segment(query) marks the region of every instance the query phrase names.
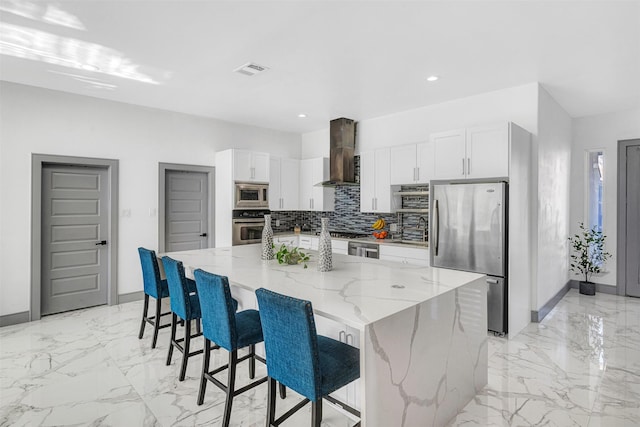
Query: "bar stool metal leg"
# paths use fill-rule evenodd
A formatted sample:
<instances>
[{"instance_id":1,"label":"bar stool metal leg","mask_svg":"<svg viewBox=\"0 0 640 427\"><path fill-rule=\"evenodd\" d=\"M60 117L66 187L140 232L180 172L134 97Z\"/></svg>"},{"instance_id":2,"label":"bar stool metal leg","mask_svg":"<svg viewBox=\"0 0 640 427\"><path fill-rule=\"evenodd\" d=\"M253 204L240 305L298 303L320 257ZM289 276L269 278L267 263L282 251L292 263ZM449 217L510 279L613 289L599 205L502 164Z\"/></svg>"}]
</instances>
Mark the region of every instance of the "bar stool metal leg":
<instances>
[{"instance_id":1,"label":"bar stool metal leg","mask_svg":"<svg viewBox=\"0 0 640 427\"><path fill-rule=\"evenodd\" d=\"M190 353L191 328L191 321L186 321L184 331L185 332L184 339L183 355L180 373L179 377L179 381L184 381L186 373L187 363Z\"/></svg>"},{"instance_id":2,"label":"bar stool metal leg","mask_svg":"<svg viewBox=\"0 0 640 427\"><path fill-rule=\"evenodd\" d=\"M152 348L155 348L157 342L158 332L160 328L161 310L161 299L157 297L156 302L156 311L154 323L154 333L152 343ZM145 307L145 311L146 313L146 309ZM147 297L149 296L144 295Z\"/></svg>"},{"instance_id":3,"label":"bar stool metal leg","mask_svg":"<svg viewBox=\"0 0 640 427\"><path fill-rule=\"evenodd\" d=\"M144 304L142 316L142 320L139 334L138 338L141 339L143 338L145 328L148 309L149 301L149 295L145 294L144 297Z\"/></svg>"},{"instance_id":4,"label":"bar stool metal leg","mask_svg":"<svg viewBox=\"0 0 640 427\"><path fill-rule=\"evenodd\" d=\"M235 392L235 383L237 360L237 350L229 352L228 379L228 383L226 392L225 413L224 411L223 427L228 427L230 419L233 399Z\"/></svg>"},{"instance_id":5,"label":"bar stool metal leg","mask_svg":"<svg viewBox=\"0 0 640 427\"><path fill-rule=\"evenodd\" d=\"M177 315L174 313L172 313L171 328L171 333L170 342L166 364L168 367L171 363L173 348L174 344L176 335L177 319Z\"/></svg>"}]
</instances>

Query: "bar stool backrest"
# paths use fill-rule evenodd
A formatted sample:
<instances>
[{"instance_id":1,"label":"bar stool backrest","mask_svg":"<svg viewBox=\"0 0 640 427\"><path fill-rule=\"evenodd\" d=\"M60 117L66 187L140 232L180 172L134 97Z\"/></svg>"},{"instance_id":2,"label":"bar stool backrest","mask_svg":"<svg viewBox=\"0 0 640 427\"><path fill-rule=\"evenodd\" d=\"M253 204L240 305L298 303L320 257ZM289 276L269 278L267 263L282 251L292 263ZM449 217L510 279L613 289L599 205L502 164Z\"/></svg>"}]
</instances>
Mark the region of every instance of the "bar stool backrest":
<instances>
[{"instance_id":1,"label":"bar stool backrest","mask_svg":"<svg viewBox=\"0 0 640 427\"><path fill-rule=\"evenodd\" d=\"M155 251L140 247L138 249L142 268L144 291L147 294L157 299L162 296L160 287L161 279L157 258Z\"/></svg>"},{"instance_id":2,"label":"bar stool backrest","mask_svg":"<svg viewBox=\"0 0 640 427\"><path fill-rule=\"evenodd\" d=\"M237 350L237 329L235 311L227 277L221 276L197 269L194 274L200 302L202 320L203 332L204 337L229 351Z\"/></svg>"},{"instance_id":3,"label":"bar stool backrest","mask_svg":"<svg viewBox=\"0 0 640 427\"><path fill-rule=\"evenodd\" d=\"M199 317L199 310L194 310L191 306L191 300L189 294L189 288L185 274L183 263L166 256L162 260L169 289L171 310L181 318L185 320L190 320Z\"/></svg>"}]
</instances>

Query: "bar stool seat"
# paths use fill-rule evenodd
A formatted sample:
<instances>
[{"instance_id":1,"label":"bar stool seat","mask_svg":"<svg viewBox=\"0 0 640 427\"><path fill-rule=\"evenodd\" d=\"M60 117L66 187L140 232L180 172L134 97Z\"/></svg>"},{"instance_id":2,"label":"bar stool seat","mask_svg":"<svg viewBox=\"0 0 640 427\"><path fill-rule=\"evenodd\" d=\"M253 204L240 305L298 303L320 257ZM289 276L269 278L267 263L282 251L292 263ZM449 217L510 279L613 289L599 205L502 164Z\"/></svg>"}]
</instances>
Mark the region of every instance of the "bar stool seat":
<instances>
[{"instance_id":1,"label":"bar stool seat","mask_svg":"<svg viewBox=\"0 0 640 427\"><path fill-rule=\"evenodd\" d=\"M267 427L274 427L279 425L306 404L312 401L312 427L320 427L322 419L322 398L338 404L344 409L354 415L360 417L360 412L328 395L360 377L359 350L349 345L327 337L317 335L311 302L283 295L261 288L256 291L259 306L265 344L268 378ZM276 381L304 396L304 400L276 419L275 415L276 405Z\"/></svg>"},{"instance_id":2,"label":"bar stool seat","mask_svg":"<svg viewBox=\"0 0 640 427\"><path fill-rule=\"evenodd\" d=\"M139 246L138 250L141 263L143 277L144 297L144 304L141 325L138 338L143 339L146 324L148 323L153 326L153 331L152 348L156 347L159 329L169 327L170 323L160 325L161 316L166 316L171 314L171 312L161 313L161 309L162 299L169 297L169 291L167 281L161 278L156 252ZM150 317L148 314L150 296L156 300L155 315Z\"/></svg>"},{"instance_id":3,"label":"bar stool seat","mask_svg":"<svg viewBox=\"0 0 640 427\"><path fill-rule=\"evenodd\" d=\"M255 363L256 359L264 363L264 359L255 354L255 344L263 341L263 337L259 313L255 310L246 310L236 313L234 308L227 277L216 275L199 269L194 271L202 313L203 332L205 343L200 387L197 404L203 405L207 382L211 382L226 393L225 409L222 425L226 427L229 425L233 400L235 396L266 382L266 376L252 382L238 389L235 388L236 368L238 363L245 360L249 360L249 379L255 379ZM228 364L209 371L211 349L225 348L229 353L229 360ZM228 369L227 386L217 379L213 375ZM238 358L238 350L249 346L249 353L242 357Z\"/></svg>"},{"instance_id":4,"label":"bar stool seat","mask_svg":"<svg viewBox=\"0 0 640 427\"><path fill-rule=\"evenodd\" d=\"M204 350L190 351L191 339L196 338L202 335L200 322L201 314L200 304L196 289L195 282L186 278L182 262L173 259L165 255L162 260L168 284L172 314L170 343L167 358L166 365L170 365L174 348L178 349L183 355L179 377L179 381L183 381L186 375L187 364L189 357L201 354ZM176 339L176 333L178 318L184 322L185 329L184 338ZM191 334L191 321L196 320L196 334Z\"/></svg>"}]
</instances>

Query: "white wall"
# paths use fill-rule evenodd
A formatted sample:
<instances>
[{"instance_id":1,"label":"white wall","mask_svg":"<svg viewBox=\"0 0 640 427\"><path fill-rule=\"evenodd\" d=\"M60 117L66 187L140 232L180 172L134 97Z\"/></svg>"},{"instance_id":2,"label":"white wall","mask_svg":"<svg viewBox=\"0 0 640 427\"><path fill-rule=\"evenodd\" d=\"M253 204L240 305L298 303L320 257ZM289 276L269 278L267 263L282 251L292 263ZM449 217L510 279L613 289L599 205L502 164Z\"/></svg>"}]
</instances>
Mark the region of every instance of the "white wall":
<instances>
[{"instance_id":1,"label":"white wall","mask_svg":"<svg viewBox=\"0 0 640 427\"><path fill-rule=\"evenodd\" d=\"M598 283L615 286L617 282L616 276L617 216L617 176L618 172L617 157L618 141L622 140L640 138L640 109L579 118L573 120L573 143L570 204L571 203L570 234L578 232L578 222L586 222L585 209L585 184L586 180L585 161L586 150L602 149L604 153L605 168L604 175L604 205L603 232L607 236L606 249L614 255L607 263L605 273L593 278Z\"/></svg>"},{"instance_id":2,"label":"white wall","mask_svg":"<svg viewBox=\"0 0 640 427\"><path fill-rule=\"evenodd\" d=\"M30 225L31 153L119 159L120 163L119 209L131 209L131 217L119 219L118 293L123 294L142 290L141 275L136 249L139 245L157 249L157 216L149 217L149 209L158 207L158 162L214 166L214 152L232 147L245 148L268 152L275 155L298 158L300 154L300 135L234 124L217 120L157 110L15 84L2 82L0 86L0 115L2 122L0 130L0 198L2 205L0 222L0 316L30 310Z\"/></svg>"},{"instance_id":3,"label":"white wall","mask_svg":"<svg viewBox=\"0 0 640 427\"><path fill-rule=\"evenodd\" d=\"M537 207L532 213L534 252L533 290L532 297L532 308L537 311L552 298L568 282L568 245L570 208L569 203L572 138L572 125L571 118L564 110L548 93L544 88L540 86L538 110L538 130L537 141L534 145L534 160L538 167L533 169L537 175L533 183L533 194L537 199Z\"/></svg>"},{"instance_id":4,"label":"white wall","mask_svg":"<svg viewBox=\"0 0 640 427\"><path fill-rule=\"evenodd\" d=\"M459 99L448 102L397 113L373 119L358 121L357 128L356 152L378 148L426 141L431 133L465 127L511 121L535 134L537 126L537 107L538 83L532 83L525 85ZM329 132L328 128L302 135L301 158L329 157ZM358 120L357 116L348 118Z\"/></svg>"}]
</instances>

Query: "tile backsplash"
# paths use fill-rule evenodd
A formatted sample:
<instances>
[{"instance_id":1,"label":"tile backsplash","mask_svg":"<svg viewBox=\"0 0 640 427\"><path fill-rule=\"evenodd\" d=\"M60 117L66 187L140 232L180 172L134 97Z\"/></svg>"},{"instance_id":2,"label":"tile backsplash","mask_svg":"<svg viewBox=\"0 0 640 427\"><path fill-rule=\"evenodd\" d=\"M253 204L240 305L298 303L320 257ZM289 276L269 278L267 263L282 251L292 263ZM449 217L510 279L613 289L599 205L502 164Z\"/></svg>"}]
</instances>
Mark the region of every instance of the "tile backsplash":
<instances>
[{"instance_id":1,"label":"tile backsplash","mask_svg":"<svg viewBox=\"0 0 640 427\"><path fill-rule=\"evenodd\" d=\"M275 232L283 232L292 231L295 225L299 225L305 231L315 232L320 230L320 218L329 217L329 230L334 231L370 234L374 231L370 226L379 218L384 218L387 223L385 230L389 230L389 225L399 223L398 215L393 213L384 214L360 212L360 186L336 186L335 191L335 210L331 212L289 211L272 211L272 226ZM407 228L416 226L421 215L428 220L428 214L402 213L401 223ZM395 234L394 238L401 238L406 240L421 241L423 237L423 231L409 229ZM425 207L426 201L406 198L402 200L404 208ZM355 168L357 178L359 174L359 156L356 156ZM402 190L411 190L414 188L402 186ZM279 219L279 226L274 225Z\"/></svg>"}]
</instances>

